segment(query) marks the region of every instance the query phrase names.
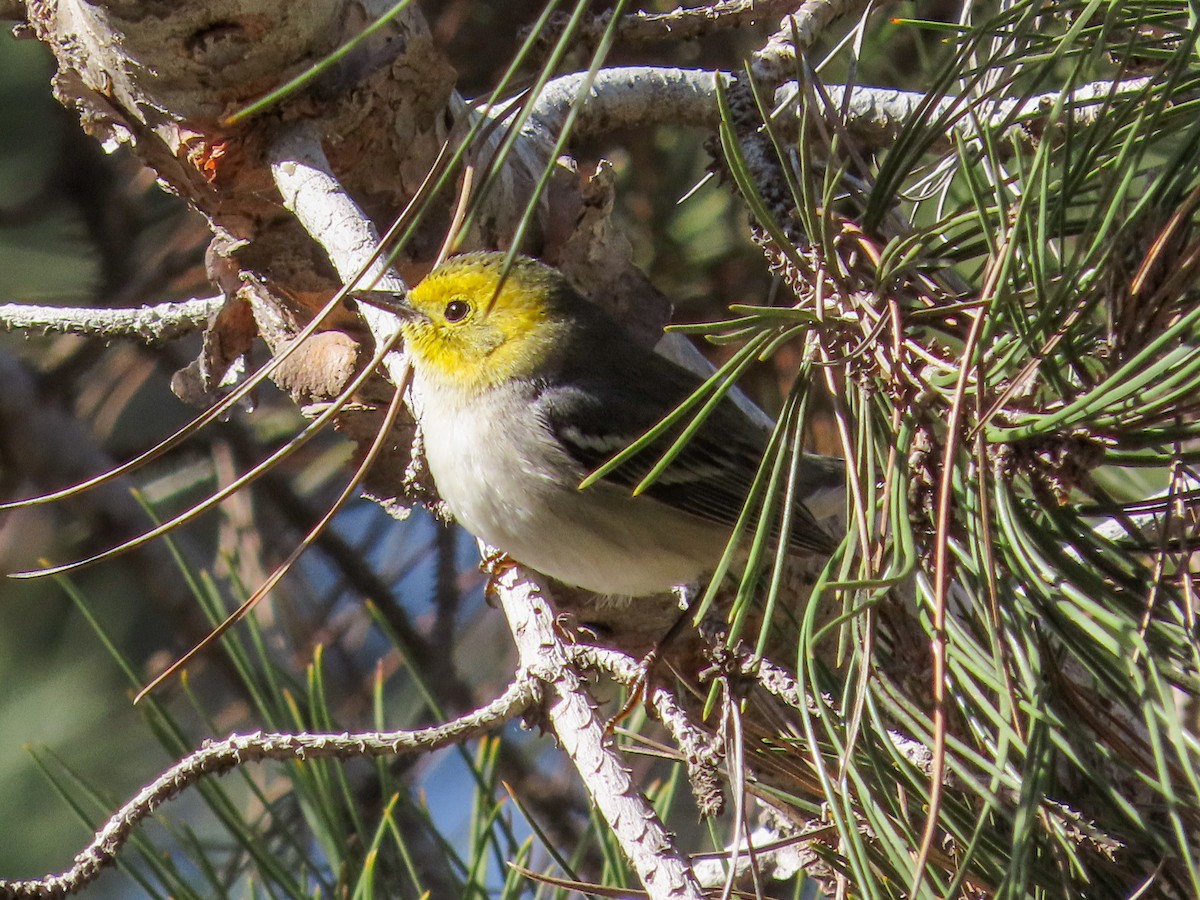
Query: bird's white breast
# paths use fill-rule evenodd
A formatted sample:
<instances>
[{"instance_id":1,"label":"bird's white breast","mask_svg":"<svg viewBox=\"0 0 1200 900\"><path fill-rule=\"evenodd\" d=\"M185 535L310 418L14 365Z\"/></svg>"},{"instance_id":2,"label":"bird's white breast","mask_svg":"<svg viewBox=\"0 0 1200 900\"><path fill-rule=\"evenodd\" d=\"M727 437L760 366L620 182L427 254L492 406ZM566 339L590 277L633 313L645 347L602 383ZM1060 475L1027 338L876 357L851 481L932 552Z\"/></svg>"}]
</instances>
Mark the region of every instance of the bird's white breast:
<instances>
[{"instance_id":1,"label":"bird's white breast","mask_svg":"<svg viewBox=\"0 0 1200 900\"><path fill-rule=\"evenodd\" d=\"M694 580L715 563L727 535L723 530L649 498L633 498L620 488L601 483L580 492L576 487L586 473L568 456L534 414L532 392L493 390L469 401L418 374L416 385L426 458L439 492L459 522L471 533L529 567L571 585L612 596L635 596L658 592Z\"/></svg>"}]
</instances>

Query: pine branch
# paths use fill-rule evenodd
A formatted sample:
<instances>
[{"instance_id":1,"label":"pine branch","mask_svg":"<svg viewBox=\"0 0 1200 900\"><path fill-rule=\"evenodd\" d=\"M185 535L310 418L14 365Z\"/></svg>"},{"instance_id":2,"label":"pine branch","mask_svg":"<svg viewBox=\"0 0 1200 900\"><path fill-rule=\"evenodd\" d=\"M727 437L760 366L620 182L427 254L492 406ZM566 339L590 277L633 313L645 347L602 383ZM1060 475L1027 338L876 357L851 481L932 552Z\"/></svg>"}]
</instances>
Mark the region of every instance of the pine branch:
<instances>
[{"instance_id":1,"label":"pine branch","mask_svg":"<svg viewBox=\"0 0 1200 900\"><path fill-rule=\"evenodd\" d=\"M598 73L573 129L579 137L670 122L677 125L715 128L721 120L717 103L717 84L729 87L735 80L731 73L646 66L608 68ZM972 140L991 130L991 139L1009 154L1017 146L1029 148L1048 138L1049 122L1056 104L1061 100L1067 113L1054 119L1056 128L1093 125L1108 108L1109 99L1136 96L1152 85L1152 78L1142 77L1118 81L1097 81L1066 92L1056 91L1025 98L988 99L948 96L939 98L926 117L947 121L944 138L931 149L939 151L952 148L955 139ZM886 147L911 122L926 99L925 93L888 88L822 84L830 113L868 147ZM587 73L572 73L549 81L534 103L533 114L550 133L558 132L576 100ZM799 105L800 89L795 83L786 83L774 94L780 136L794 141L804 110ZM795 110L791 117L783 115L786 110Z\"/></svg>"},{"instance_id":2,"label":"pine branch","mask_svg":"<svg viewBox=\"0 0 1200 900\"><path fill-rule=\"evenodd\" d=\"M0 304L0 328L11 331L20 330L44 333L71 333L103 338L132 337L149 344L171 340L204 327L225 302L222 296L211 297L130 308L93 308L50 306L26 304Z\"/></svg>"},{"instance_id":3,"label":"pine branch","mask_svg":"<svg viewBox=\"0 0 1200 900\"><path fill-rule=\"evenodd\" d=\"M219 741L208 741L149 783L114 814L96 834L90 845L78 854L71 868L61 873L30 880L14 881L0 880L0 899L60 897L75 893L91 883L107 867L114 863L118 852L133 834L137 826L162 804L173 799L209 775L221 775L247 764L270 760L292 762L316 759L348 759L386 757L431 751L483 735L529 710L540 696L536 680L522 672L497 699L480 708L441 725L423 729L333 734L300 733L261 733L234 735Z\"/></svg>"},{"instance_id":4,"label":"pine branch","mask_svg":"<svg viewBox=\"0 0 1200 900\"><path fill-rule=\"evenodd\" d=\"M620 684L637 689L645 688L647 706L670 734L681 754L688 773L689 783L701 817L707 820L719 814L724 807L719 767L722 757L720 743L705 729L697 725L673 692L662 687L641 684L646 675L644 663L616 650L596 647L580 646L572 649L572 661L578 666L603 672Z\"/></svg>"},{"instance_id":5,"label":"pine branch","mask_svg":"<svg viewBox=\"0 0 1200 900\"><path fill-rule=\"evenodd\" d=\"M784 17L777 30L760 49L753 54L751 68L753 76L761 82L774 86L781 84L794 69L797 57L804 54L834 22L869 6L867 0L804 0L793 14Z\"/></svg>"},{"instance_id":6,"label":"pine branch","mask_svg":"<svg viewBox=\"0 0 1200 900\"><path fill-rule=\"evenodd\" d=\"M387 268L381 258L380 239L374 225L333 174L313 128L308 126L299 126L281 135L274 148L271 169L285 206L294 214L300 223L325 249L343 281L349 289L376 290L402 293L407 291L406 282ZM367 324L379 346L394 340L400 328L396 316L368 304L355 301L360 316ZM404 361L402 353L394 352L386 356L384 364L394 384L401 384Z\"/></svg>"},{"instance_id":7,"label":"pine branch","mask_svg":"<svg viewBox=\"0 0 1200 900\"><path fill-rule=\"evenodd\" d=\"M520 664L545 685L544 711L550 727L573 764L591 798L642 881L650 900L700 899L705 896L688 861L636 784L606 730L604 721L574 665L570 648L564 643L540 578L516 565L493 575L499 601L517 645Z\"/></svg>"}]
</instances>

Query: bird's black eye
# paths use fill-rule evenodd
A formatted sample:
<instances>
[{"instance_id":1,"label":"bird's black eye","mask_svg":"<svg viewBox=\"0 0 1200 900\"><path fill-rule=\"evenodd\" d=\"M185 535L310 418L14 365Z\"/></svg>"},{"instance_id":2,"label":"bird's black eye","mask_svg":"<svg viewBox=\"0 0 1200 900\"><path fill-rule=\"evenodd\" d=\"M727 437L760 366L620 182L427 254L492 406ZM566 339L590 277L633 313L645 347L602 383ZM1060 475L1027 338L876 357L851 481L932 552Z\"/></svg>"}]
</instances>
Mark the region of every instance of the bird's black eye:
<instances>
[{"instance_id":1,"label":"bird's black eye","mask_svg":"<svg viewBox=\"0 0 1200 900\"><path fill-rule=\"evenodd\" d=\"M452 323L457 322L465 318L470 311L470 305L465 301L456 299L449 302L445 308L444 312L444 316L447 321Z\"/></svg>"}]
</instances>

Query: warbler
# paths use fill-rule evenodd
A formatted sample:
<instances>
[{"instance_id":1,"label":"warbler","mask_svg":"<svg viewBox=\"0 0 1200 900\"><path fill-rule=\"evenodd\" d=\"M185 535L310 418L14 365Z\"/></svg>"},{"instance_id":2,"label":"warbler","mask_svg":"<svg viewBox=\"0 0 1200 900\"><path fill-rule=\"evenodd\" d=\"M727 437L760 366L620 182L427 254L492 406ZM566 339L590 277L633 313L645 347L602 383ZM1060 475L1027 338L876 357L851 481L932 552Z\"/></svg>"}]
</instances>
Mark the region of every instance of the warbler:
<instances>
[{"instance_id":1,"label":"warbler","mask_svg":"<svg viewBox=\"0 0 1200 900\"><path fill-rule=\"evenodd\" d=\"M720 402L658 479L639 496L632 493L678 435L679 427L592 485L580 489L583 479L658 423L701 384L701 378L631 339L616 321L577 292L560 272L530 258L517 258L505 274L503 253L475 252L448 259L405 295L392 296L411 362L425 457L436 487L456 519L471 533L524 565L567 584L612 597L637 597L688 584L716 566L740 513L767 444L768 433L728 398ZM841 459L805 455L796 487L790 548L806 554L828 554L835 545L803 502L812 495L840 489L845 478Z\"/></svg>"}]
</instances>

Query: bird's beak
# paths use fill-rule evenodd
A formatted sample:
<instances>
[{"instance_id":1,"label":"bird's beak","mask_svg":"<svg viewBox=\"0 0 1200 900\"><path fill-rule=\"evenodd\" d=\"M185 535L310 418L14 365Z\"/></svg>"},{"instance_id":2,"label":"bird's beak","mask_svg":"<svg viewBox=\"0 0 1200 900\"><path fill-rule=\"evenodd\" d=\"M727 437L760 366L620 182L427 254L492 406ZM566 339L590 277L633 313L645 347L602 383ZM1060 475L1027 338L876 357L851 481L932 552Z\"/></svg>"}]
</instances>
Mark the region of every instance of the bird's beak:
<instances>
[{"instance_id":1,"label":"bird's beak","mask_svg":"<svg viewBox=\"0 0 1200 900\"><path fill-rule=\"evenodd\" d=\"M347 293L347 297L358 302L363 303L393 314L404 321L422 321L428 318L425 314L412 306L406 292L376 291L355 291Z\"/></svg>"}]
</instances>

